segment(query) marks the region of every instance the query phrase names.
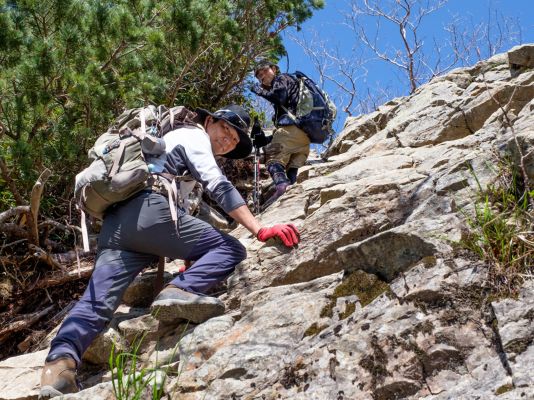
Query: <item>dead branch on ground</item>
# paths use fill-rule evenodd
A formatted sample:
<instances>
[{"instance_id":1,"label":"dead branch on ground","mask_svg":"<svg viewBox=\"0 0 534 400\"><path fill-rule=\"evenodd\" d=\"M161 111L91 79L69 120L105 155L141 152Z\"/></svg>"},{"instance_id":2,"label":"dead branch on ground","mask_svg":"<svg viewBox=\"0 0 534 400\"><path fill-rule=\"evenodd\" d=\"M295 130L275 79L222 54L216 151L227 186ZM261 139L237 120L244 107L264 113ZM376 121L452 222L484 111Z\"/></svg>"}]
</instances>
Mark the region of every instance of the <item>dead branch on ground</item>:
<instances>
[{"instance_id":1,"label":"dead branch on ground","mask_svg":"<svg viewBox=\"0 0 534 400\"><path fill-rule=\"evenodd\" d=\"M36 313L29 314L22 316L20 320L10 323L8 327L1 330L0 333L0 343L3 343L8 337L14 333L30 327L36 322L40 319L48 314L55 306L52 305Z\"/></svg>"},{"instance_id":2,"label":"dead branch on ground","mask_svg":"<svg viewBox=\"0 0 534 400\"><path fill-rule=\"evenodd\" d=\"M39 279L37 283L30 289L41 289L56 286L62 285L66 283L81 279L87 278L91 275L94 265L93 261L81 261L81 267L71 270L51 273L51 274Z\"/></svg>"}]
</instances>

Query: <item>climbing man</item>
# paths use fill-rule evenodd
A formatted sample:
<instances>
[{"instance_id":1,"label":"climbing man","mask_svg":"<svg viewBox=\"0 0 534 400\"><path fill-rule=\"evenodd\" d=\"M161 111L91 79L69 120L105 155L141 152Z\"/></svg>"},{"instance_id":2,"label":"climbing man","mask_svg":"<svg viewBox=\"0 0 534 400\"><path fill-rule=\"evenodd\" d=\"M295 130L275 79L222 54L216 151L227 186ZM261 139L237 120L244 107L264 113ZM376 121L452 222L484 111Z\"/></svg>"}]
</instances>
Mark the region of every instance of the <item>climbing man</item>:
<instances>
[{"instance_id":1,"label":"climbing man","mask_svg":"<svg viewBox=\"0 0 534 400\"><path fill-rule=\"evenodd\" d=\"M294 184L297 178L298 168L305 165L310 151L310 140L307 134L297 126L295 119L290 116L295 115L299 94L299 82L289 74L281 73L277 65L269 61L261 61L256 67L254 72L259 84L254 85L251 91L272 103L274 110L273 120L275 127L271 143L265 147L267 158L266 165L275 185L276 192L264 203L264 209L285 193L288 186Z\"/></svg>"},{"instance_id":2,"label":"climbing man","mask_svg":"<svg viewBox=\"0 0 534 400\"><path fill-rule=\"evenodd\" d=\"M195 261L192 266L172 280L157 296L150 308L154 317L167 324L185 319L197 324L224 313L225 307L220 299L205 295L209 289L229 276L246 256L246 250L237 239L186 213L180 201L176 202L177 220L172 218L166 185L152 185L124 201L113 205L106 210L99 238L95 267L85 292L67 316L53 341L42 372L40 398L45 399L79 391L76 373L84 352L111 319L127 287L144 267L155 262L161 257ZM201 108L191 113L194 123L169 132L164 137L165 153L149 161L163 172L157 177L170 176L183 176L187 173L203 185L205 191L233 218L244 226L259 240L264 242L271 238L279 238L287 248L297 245L300 239L298 230L292 224L281 224L263 228L250 212L241 196L216 165L215 155L239 160L251 154L252 144L249 136L250 116L241 106L231 105L212 113Z\"/></svg>"}]
</instances>

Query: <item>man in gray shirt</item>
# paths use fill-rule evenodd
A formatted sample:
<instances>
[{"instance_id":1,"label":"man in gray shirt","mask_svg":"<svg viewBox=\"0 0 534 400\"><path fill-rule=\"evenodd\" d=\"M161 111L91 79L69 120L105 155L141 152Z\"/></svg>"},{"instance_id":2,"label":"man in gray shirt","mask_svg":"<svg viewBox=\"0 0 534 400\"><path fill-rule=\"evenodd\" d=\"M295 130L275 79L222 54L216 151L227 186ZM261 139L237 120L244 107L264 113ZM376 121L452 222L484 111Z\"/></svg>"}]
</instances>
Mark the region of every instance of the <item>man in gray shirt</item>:
<instances>
[{"instance_id":1,"label":"man in gray shirt","mask_svg":"<svg viewBox=\"0 0 534 400\"><path fill-rule=\"evenodd\" d=\"M127 287L144 267L157 261L160 256L194 261L193 265L170 282L160 293L152 304L152 314L161 321L168 323L183 319L198 323L224 313L224 305L218 298L206 296L206 292L233 272L237 264L246 258L246 250L237 239L186 213L182 206L177 207L177 221L173 220L168 200L164 193L147 188L125 201L112 206L106 211L99 239L99 246L94 270L85 293L67 316L53 341L42 372L40 398L44 399L78 391L76 372L84 352L111 319ZM211 113L202 109L196 109L195 125L187 125L164 135L165 155L149 160L162 175L182 176L187 173L202 185L211 198L235 220L244 226L262 242L277 237L289 248L299 243L299 233L292 224L281 224L263 228L249 210L241 196L216 165L215 155L236 159L248 156L253 148L249 137L250 117L241 106L232 105Z\"/></svg>"}]
</instances>

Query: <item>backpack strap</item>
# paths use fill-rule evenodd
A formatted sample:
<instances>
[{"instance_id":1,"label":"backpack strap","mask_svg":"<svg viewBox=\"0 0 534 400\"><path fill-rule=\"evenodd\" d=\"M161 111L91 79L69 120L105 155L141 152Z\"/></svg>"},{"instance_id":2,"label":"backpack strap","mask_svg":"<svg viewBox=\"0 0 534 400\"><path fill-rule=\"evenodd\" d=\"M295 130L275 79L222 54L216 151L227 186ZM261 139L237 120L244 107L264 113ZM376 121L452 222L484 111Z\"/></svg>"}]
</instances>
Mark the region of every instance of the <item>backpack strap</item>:
<instances>
[{"instance_id":1,"label":"backpack strap","mask_svg":"<svg viewBox=\"0 0 534 400\"><path fill-rule=\"evenodd\" d=\"M178 221L178 216L176 210L176 204L180 205L182 203L182 199L180 197L177 182L181 178L170 174L159 173L153 175L155 181L157 181L157 184L154 182L154 184L164 186L164 193L168 199L171 216L172 220L175 224L178 236L179 236Z\"/></svg>"},{"instance_id":2,"label":"backpack strap","mask_svg":"<svg viewBox=\"0 0 534 400\"><path fill-rule=\"evenodd\" d=\"M180 203L181 200L178 192L177 183L177 177L169 174L158 174L164 179L159 179L157 174L153 177L164 186L166 191L172 220L175 225L177 235L180 236L178 224L178 218L176 210L176 203ZM159 257L157 271L154 286L154 295L157 295L161 291L163 287L165 259L164 257ZM171 181L168 181L170 177Z\"/></svg>"},{"instance_id":3,"label":"backpack strap","mask_svg":"<svg viewBox=\"0 0 534 400\"><path fill-rule=\"evenodd\" d=\"M141 131L144 132L146 132L146 121L145 112L145 108L144 108L140 111L139 115L141 127Z\"/></svg>"},{"instance_id":4,"label":"backpack strap","mask_svg":"<svg viewBox=\"0 0 534 400\"><path fill-rule=\"evenodd\" d=\"M80 207L81 213L81 224L82 238L83 248L85 252L89 252L90 250L89 243L87 226L86 219L86 215L83 209L83 208Z\"/></svg>"},{"instance_id":5,"label":"backpack strap","mask_svg":"<svg viewBox=\"0 0 534 400\"><path fill-rule=\"evenodd\" d=\"M294 124L298 124L298 121L296 116L292 113L285 107L281 105L280 106L286 113L290 118L291 119L296 123Z\"/></svg>"},{"instance_id":6,"label":"backpack strap","mask_svg":"<svg viewBox=\"0 0 534 400\"><path fill-rule=\"evenodd\" d=\"M169 108L169 115L171 130L174 125L174 119L175 115L172 107L170 110Z\"/></svg>"}]
</instances>

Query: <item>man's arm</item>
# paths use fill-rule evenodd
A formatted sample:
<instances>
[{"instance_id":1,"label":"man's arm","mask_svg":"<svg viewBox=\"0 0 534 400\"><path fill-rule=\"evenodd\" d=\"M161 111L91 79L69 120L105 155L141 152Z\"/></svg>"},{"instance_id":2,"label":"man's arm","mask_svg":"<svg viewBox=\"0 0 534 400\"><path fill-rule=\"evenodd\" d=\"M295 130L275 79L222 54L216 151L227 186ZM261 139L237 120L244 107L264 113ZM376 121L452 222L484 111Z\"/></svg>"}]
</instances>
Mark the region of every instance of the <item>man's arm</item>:
<instances>
[{"instance_id":1,"label":"man's arm","mask_svg":"<svg viewBox=\"0 0 534 400\"><path fill-rule=\"evenodd\" d=\"M242 225L248 230L256 237L261 227L261 226L257 220L254 216L250 211L246 205L243 205L233 210L228 213L232 218Z\"/></svg>"},{"instance_id":2,"label":"man's arm","mask_svg":"<svg viewBox=\"0 0 534 400\"><path fill-rule=\"evenodd\" d=\"M272 238L278 238L288 247L292 247L298 244L300 240L300 235L296 227L291 224L278 224L271 227L262 227L246 206L246 205L237 208L229 212L229 215L245 227L260 241L265 242Z\"/></svg>"},{"instance_id":3,"label":"man's arm","mask_svg":"<svg viewBox=\"0 0 534 400\"><path fill-rule=\"evenodd\" d=\"M217 165L213 156L209 139L198 131L197 136L181 136L186 139L179 145L173 142L173 149L171 159L183 160L194 178L203 185L212 199L216 201L231 217L244 226L261 241L266 242L269 238L279 237L286 246L291 247L297 244L300 240L298 231L292 224L280 224L269 227L262 227L247 207L242 197L232 184L227 179ZM192 132L185 132L191 134Z\"/></svg>"},{"instance_id":4,"label":"man's arm","mask_svg":"<svg viewBox=\"0 0 534 400\"><path fill-rule=\"evenodd\" d=\"M253 92L269 101L270 102L277 105L285 106L288 99L288 88L292 78L286 75L278 75L273 81L273 85L269 90L259 85L255 85L252 89Z\"/></svg>"}]
</instances>

